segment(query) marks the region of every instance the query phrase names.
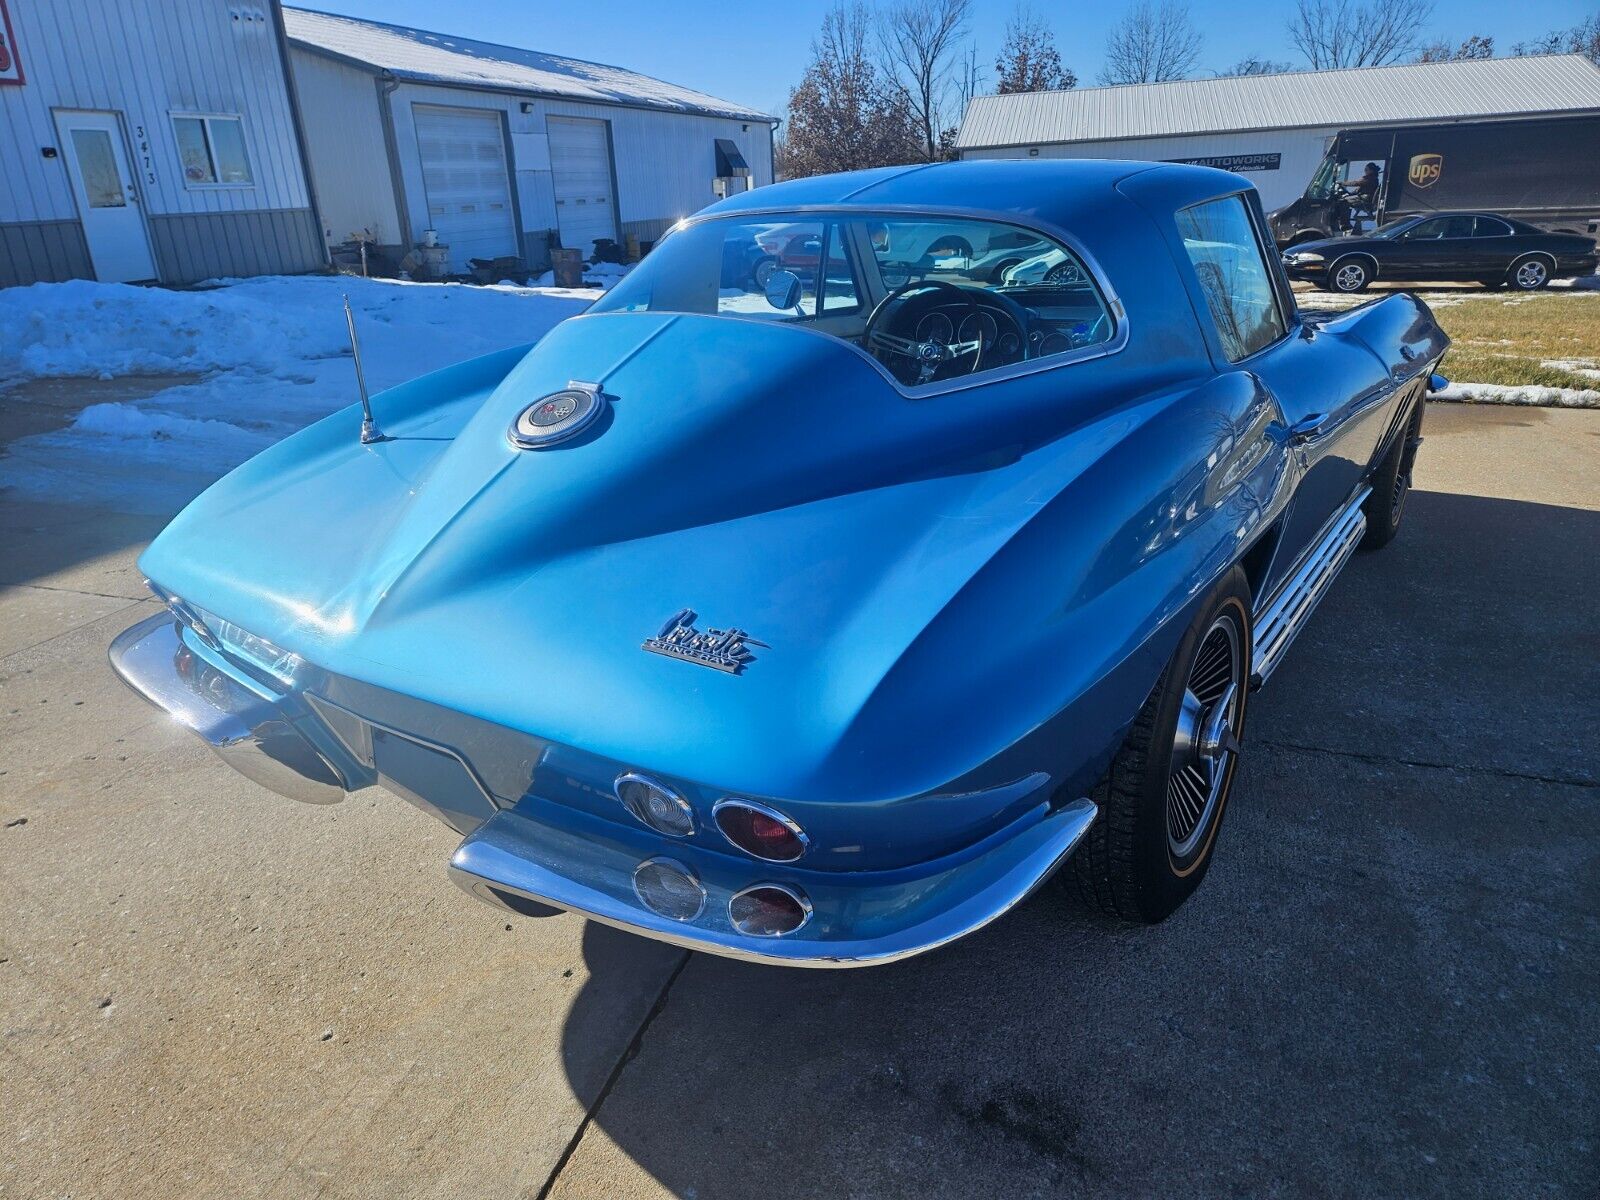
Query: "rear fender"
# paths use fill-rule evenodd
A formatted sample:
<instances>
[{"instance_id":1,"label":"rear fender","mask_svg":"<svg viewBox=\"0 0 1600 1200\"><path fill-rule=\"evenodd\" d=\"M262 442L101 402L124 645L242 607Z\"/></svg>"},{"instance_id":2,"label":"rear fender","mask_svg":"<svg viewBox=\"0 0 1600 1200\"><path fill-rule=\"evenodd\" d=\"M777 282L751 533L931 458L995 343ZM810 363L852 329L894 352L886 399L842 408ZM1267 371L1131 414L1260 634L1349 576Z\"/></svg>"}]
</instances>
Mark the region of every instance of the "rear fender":
<instances>
[{"instance_id":1,"label":"rear fender","mask_svg":"<svg viewBox=\"0 0 1600 1200\"><path fill-rule=\"evenodd\" d=\"M1291 478L1281 409L1266 388L1248 372L1230 372L1164 403L1042 507L972 578L898 660L838 748L852 757L904 742L906 751L924 759L965 755L967 763L947 762L956 790L983 787L1032 771L1047 770L1068 799L1093 783L1158 678L1196 608L1214 584L1275 521L1286 505ZM929 738L937 730L960 730L960 737ZM909 711L923 714L913 726L903 720Z\"/></svg>"}]
</instances>

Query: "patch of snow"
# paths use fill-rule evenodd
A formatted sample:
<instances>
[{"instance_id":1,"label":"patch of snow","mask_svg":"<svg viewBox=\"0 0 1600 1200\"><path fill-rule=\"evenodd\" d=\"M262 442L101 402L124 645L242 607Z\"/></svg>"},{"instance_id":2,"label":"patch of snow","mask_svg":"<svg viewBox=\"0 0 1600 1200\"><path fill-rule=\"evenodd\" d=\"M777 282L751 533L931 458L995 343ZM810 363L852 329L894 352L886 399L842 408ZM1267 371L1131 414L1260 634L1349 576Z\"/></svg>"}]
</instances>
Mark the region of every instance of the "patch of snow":
<instances>
[{"instance_id":1,"label":"patch of snow","mask_svg":"<svg viewBox=\"0 0 1600 1200\"><path fill-rule=\"evenodd\" d=\"M1461 402L1544 407L1600 408L1600 390L1558 388L1528 385L1500 385L1453 381L1447 389L1430 394L1430 399Z\"/></svg>"},{"instance_id":2,"label":"patch of snow","mask_svg":"<svg viewBox=\"0 0 1600 1200\"><path fill-rule=\"evenodd\" d=\"M585 284L608 290L629 273L631 266L607 262L596 262L585 267L583 275Z\"/></svg>"},{"instance_id":3,"label":"patch of snow","mask_svg":"<svg viewBox=\"0 0 1600 1200\"><path fill-rule=\"evenodd\" d=\"M1541 361L1540 365L1544 367L1566 371L1570 373L1594 379L1600 380L1600 364L1594 359L1580 358L1578 359L1555 359Z\"/></svg>"},{"instance_id":4,"label":"patch of snow","mask_svg":"<svg viewBox=\"0 0 1600 1200\"><path fill-rule=\"evenodd\" d=\"M172 512L210 481L280 438L356 400L357 394L341 298L348 293L356 319L368 385L374 393L449 364L539 338L559 321L581 311L600 291L410 283L346 277L304 276L225 281L203 290L178 291L81 281L0 290L0 380L10 382L49 377L114 378L122 375L200 373L206 378L131 403L92 405L69 428L16 441L0 461L0 486L28 499L105 504L135 512Z\"/></svg>"}]
</instances>

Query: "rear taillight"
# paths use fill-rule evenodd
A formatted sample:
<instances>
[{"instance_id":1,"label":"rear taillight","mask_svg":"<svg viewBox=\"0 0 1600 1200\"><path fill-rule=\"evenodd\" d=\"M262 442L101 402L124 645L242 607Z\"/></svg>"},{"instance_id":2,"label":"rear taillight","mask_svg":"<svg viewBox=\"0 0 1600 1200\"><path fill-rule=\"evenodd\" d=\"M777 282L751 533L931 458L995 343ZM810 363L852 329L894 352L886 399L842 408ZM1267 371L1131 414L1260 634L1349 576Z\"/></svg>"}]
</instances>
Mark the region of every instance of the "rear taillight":
<instances>
[{"instance_id":1,"label":"rear taillight","mask_svg":"<svg viewBox=\"0 0 1600 1200\"><path fill-rule=\"evenodd\" d=\"M749 854L765 861L790 862L797 860L806 852L809 840L796 822L774 809L745 800L725 799L714 806L713 815L719 829L731 844Z\"/></svg>"},{"instance_id":2,"label":"rear taillight","mask_svg":"<svg viewBox=\"0 0 1600 1200\"><path fill-rule=\"evenodd\" d=\"M802 893L780 885L762 884L738 893L729 902L729 920L737 931L748 936L775 937L792 933L804 925L811 915L811 905Z\"/></svg>"}]
</instances>

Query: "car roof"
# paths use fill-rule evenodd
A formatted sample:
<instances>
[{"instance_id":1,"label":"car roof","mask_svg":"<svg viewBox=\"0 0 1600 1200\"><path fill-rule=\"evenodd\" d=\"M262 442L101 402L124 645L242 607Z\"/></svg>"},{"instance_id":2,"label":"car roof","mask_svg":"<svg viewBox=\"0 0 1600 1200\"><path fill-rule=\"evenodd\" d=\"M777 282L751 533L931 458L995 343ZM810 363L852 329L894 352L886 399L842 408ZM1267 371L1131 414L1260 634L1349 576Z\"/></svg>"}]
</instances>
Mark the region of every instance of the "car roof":
<instances>
[{"instance_id":1,"label":"car roof","mask_svg":"<svg viewBox=\"0 0 1600 1200\"><path fill-rule=\"evenodd\" d=\"M1238 175L1206 167L1141 161L1082 159L1063 160L995 159L890 167L797 179L741 193L702 210L701 216L802 208L883 209L1014 214L1070 227L1076 212L1135 203L1116 189L1119 183L1135 175L1141 176L1141 192L1149 195L1152 188L1174 208L1252 186Z\"/></svg>"}]
</instances>

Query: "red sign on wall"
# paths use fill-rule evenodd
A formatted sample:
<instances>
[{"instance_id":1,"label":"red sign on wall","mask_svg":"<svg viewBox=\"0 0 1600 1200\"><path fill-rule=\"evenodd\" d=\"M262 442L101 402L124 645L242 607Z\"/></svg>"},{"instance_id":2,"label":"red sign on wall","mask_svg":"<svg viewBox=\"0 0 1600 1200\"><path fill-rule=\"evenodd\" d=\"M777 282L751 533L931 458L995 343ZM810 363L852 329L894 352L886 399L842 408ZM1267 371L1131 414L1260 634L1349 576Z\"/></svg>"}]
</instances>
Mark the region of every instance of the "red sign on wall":
<instances>
[{"instance_id":1,"label":"red sign on wall","mask_svg":"<svg viewBox=\"0 0 1600 1200\"><path fill-rule=\"evenodd\" d=\"M0 85L19 85L25 82L23 71L6 0L0 0Z\"/></svg>"}]
</instances>

